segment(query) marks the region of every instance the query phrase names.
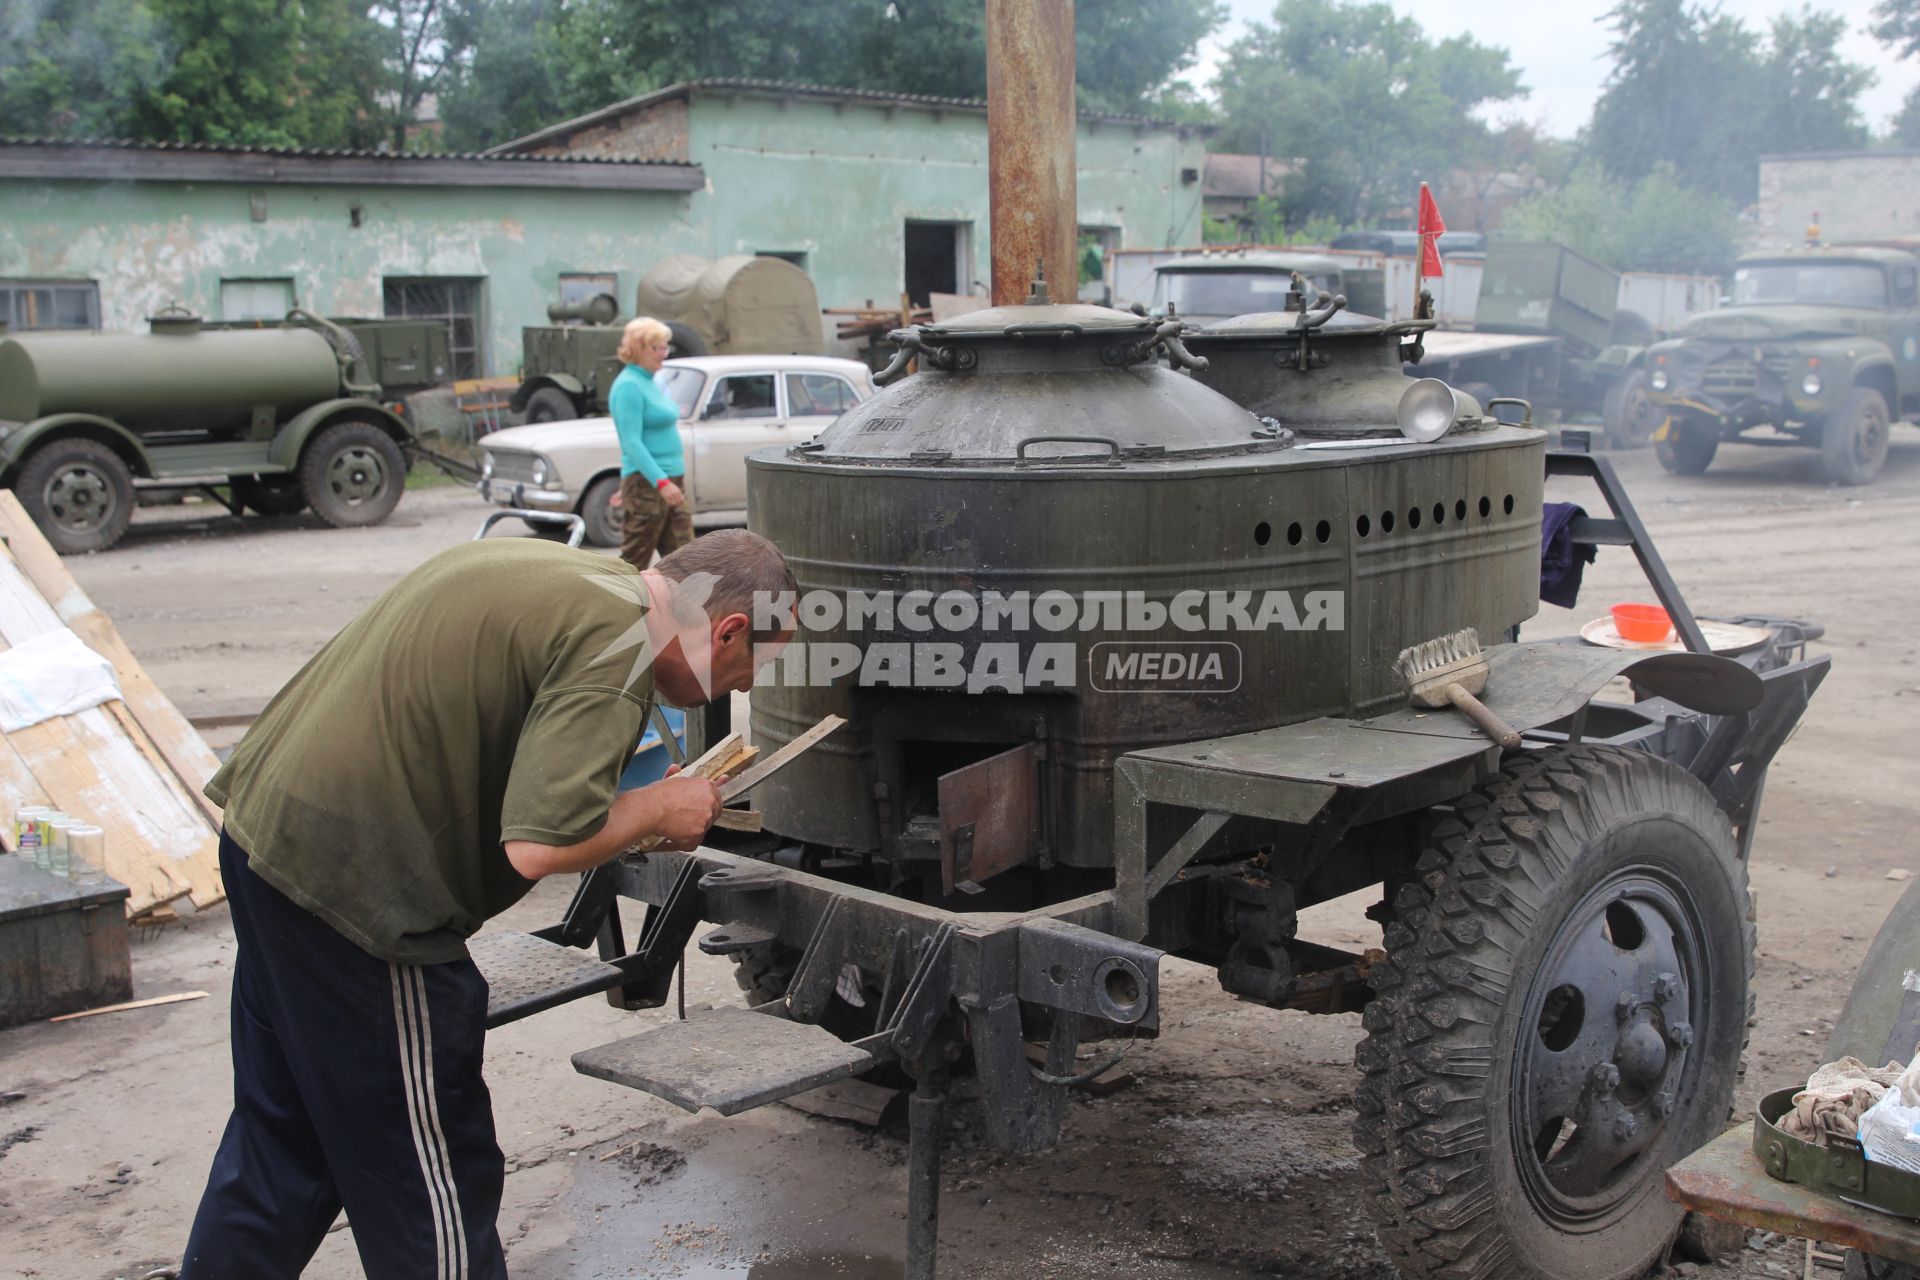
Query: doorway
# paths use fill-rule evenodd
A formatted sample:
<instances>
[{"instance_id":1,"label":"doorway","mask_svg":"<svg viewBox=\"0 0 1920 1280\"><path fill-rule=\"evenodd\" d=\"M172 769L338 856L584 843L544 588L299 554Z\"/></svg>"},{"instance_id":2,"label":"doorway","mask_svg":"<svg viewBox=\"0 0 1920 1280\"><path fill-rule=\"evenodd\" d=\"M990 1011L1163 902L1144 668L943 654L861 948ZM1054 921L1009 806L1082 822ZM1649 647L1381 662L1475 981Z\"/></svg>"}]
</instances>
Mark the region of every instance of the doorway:
<instances>
[{"instance_id":1,"label":"doorway","mask_svg":"<svg viewBox=\"0 0 1920 1280\"><path fill-rule=\"evenodd\" d=\"M972 270L970 238L971 223L909 220L905 225L904 289L915 307L930 306L932 293L963 294L970 291Z\"/></svg>"}]
</instances>

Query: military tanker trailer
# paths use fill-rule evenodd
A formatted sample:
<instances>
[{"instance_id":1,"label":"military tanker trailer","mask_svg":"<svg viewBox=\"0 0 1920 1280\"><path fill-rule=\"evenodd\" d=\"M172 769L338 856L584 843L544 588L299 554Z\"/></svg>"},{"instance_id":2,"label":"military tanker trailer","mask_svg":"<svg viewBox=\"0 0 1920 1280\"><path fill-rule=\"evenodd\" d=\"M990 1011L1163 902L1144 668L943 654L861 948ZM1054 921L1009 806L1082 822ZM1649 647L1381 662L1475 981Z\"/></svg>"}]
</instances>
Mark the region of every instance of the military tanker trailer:
<instances>
[{"instance_id":1,"label":"military tanker trailer","mask_svg":"<svg viewBox=\"0 0 1920 1280\"><path fill-rule=\"evenodd\" d=\"M379 523L393 510L403 491L412 434L406 422L383 404L357 339L330 321L296 310L282 328L206 332L194 316L168 313L154 318L151 334L37 333L0 337L0 483L12 488L54 546L65 553L108 549L126 533L137 489L198 489L213 493L233 509L285 515L309 507L327 524L344 527Z\"/></svg>"}]
</instances>

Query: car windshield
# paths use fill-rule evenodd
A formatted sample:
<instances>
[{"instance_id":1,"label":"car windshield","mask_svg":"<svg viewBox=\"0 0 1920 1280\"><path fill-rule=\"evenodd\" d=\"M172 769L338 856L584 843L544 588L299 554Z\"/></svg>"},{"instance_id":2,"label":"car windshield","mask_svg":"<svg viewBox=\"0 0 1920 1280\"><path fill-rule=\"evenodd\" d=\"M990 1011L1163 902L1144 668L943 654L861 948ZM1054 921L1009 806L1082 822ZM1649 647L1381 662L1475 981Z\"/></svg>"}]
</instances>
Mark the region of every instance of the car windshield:
<instances>
[{"instance_id":1,"label":"car windshield","mask_svg":"<svg viewBox=\"0 0 1920 1280\"><path fill-rule=\"evenodd\" d=\"M705 377L696 369L668 364L662 367L657 377L658 382L677 404L682 419L693 418Z\"/></svg>"},{"instance_id":2,"label":"car windshield","mask_svg":"<svg viewBox=\"0 0 1920 1280\"><path fill-rule=\"evenodd\" d=\"M1284 310L1291 274L1283 272L1227 271L1157 272L1152 309L1163 313L1170 302L1179 314L1228 317L1250 313ZM1327 272L1306 275L1315 288L1324 292L1334 290Z\"/></svg>"},{"instance_id":3,"label":"car windshield","mask_svg":"<svg viewBox=\"0 0 1920 1280\"><path fill-rule=\"evenodd\" d=\"M1887 293L1884 273L1877 264L1856 262L1787 262L1746 264L1735 270L1733 300L1736 305L1760 305L1793 303L1841 306L1886 307Z\"/></svg>"}]
</instances>

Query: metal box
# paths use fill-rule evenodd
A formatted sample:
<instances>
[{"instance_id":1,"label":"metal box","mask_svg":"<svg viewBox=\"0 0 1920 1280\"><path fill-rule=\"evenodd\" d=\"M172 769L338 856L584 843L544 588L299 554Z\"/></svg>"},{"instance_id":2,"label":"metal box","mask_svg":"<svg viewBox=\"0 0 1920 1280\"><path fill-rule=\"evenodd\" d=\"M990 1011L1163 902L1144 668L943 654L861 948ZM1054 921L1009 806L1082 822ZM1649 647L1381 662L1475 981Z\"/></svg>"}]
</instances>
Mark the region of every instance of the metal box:
<instances>
[{"instance_id":1,"label":"metal box","mask_svg":"<svg viewBox=\"0 0 1920 1280\"><path fill-rule=\"evenodd\" d=\"M1561 245L1548 243L1495 241L1488 248L1474 328L1486 332L1557 334L1582 348L1597 352L1611 343L1614 316L1618 305L1619 275Z\"/></svg>"},{"instance_id":2,"label":"metal box","mask_svg":"<svg viewBox=\"0 0 1920 1280\"><path fill-rule=\"evenodd\" d=\"M51 874L18 855L0 855L0 1028L131 999L129 935L124 906L130 890L112 880L86 886Z\"/></svg>"}]
</instances>

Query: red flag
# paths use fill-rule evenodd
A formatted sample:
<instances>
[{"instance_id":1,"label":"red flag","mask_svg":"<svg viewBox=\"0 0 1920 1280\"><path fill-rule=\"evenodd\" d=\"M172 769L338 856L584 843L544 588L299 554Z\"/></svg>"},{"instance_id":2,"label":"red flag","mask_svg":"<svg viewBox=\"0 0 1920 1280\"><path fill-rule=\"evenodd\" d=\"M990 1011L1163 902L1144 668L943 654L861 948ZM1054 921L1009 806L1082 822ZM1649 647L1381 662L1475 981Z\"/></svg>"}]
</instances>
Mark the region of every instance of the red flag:
<instances>
[{"instance_id":1,"label":"red flag","mask_svg":"<svg viewBox=\"0 0 1920 1280\"><path fill-rule=\"evenodd\" d=\"M1421 241L1421 263L1418 278L1443 275L1444 271L1441 257L1437 247L1437 237L1445 232L1446 228L1428 184L1422 181L1419 195L1417 228Z\"/></svg>"}]
</instances>

